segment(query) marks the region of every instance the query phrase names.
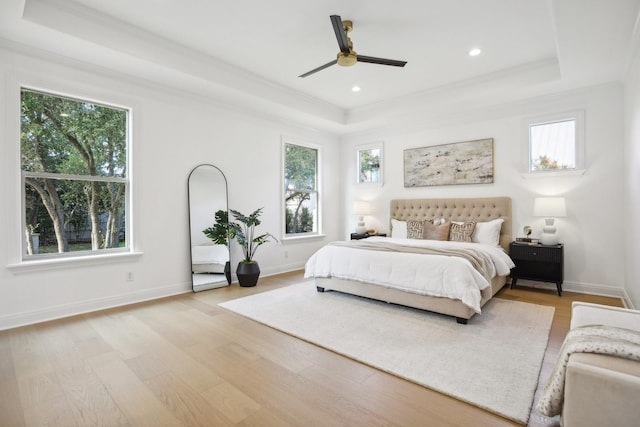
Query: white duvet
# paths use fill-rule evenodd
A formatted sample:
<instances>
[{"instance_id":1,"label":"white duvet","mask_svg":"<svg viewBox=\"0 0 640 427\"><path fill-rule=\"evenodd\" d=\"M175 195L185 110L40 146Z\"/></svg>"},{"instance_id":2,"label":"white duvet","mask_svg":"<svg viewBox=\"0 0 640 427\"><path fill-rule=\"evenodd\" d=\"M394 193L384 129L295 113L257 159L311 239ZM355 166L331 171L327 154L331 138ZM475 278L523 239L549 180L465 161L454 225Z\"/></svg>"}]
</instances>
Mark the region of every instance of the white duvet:
<instances>
[{"instance_id":1,"label":"white duvet","mask_svg":"<svg viewBox=\"0 0 640 427\"><path fill-rule=\"evenodd\" d=\"M481 291L490 287L489 281L466 260L458 257L400 252L376 251L339 246L326 245L315 253L307 262L305 268L305 277L331 277L371 283L387 287L391 287L418 294L456 299L480 314ZM441 248L471 248L484 252L490 259L488 276L492 278L496 276L507 276L514 265L512 261L502 248L476 243L375 237L371 237L366 240L372 242L377 240L405 245Z\"/></svg>"}]
</instances>

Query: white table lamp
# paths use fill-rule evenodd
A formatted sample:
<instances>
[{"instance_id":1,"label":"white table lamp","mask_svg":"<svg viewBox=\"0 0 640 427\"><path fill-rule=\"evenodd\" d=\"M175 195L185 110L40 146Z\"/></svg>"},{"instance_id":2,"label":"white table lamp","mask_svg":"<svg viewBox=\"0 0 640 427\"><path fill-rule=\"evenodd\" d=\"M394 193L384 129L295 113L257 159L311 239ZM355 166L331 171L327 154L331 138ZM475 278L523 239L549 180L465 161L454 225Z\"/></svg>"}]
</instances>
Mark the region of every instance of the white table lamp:
<instances>
[{"instance_id":1,"label":"white table lamp","mask_svg":"<svg viewBox=\"0 0 640 427\"><path fill-rule=\"evenodd\" d=\"M545 217L545 226L540 237L540 243L544 245L556 245L559 243L559 239L555 225L554 227L555 217L562 217L566 216L566 210L565 199L562 197L537 197L534 202L534 210L533 215L536 216Z\"/></svg>"},{"instance_id":2,"label":"white table lamp","mask_svg":"<svg viewBox=\"0 0 640 427\"><path fill-rule=\"evenodd\" d=\"M373 207L369 202L363 201L355 201L353 205L353 212L358 216L358 220L357 225L355 231L358 234L365 234L367 230L364 220L364 215L370 215L373 211Z\"/></svg>"}]
</instances>

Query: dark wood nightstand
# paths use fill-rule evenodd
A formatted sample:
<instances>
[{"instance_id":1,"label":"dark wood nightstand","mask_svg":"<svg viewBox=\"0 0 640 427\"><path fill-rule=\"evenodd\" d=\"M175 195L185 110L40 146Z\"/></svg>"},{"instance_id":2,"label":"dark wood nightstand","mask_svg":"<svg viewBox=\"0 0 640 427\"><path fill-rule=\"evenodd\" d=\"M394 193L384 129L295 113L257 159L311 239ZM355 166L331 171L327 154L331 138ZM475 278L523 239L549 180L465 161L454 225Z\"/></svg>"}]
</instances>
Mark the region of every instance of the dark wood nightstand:
<instances>
[{"instance_id":1,"label":"dark wood nightstand","mask_svg":"<svg viewBox=\"0 0 640 427\"><path fill-rule=\"evenodd\" d=\"M552 282L556 284L558 295L561 296L564 271L564 267L563 244L553 245L532 245L525 243L512 242L510 245L510 254L509 254L516 266L511 271L511 289L516 285L518 279L522 279L548 282Z\"/></svg>"},{"instance_id":2,"label":"dark wood nightstand","mask_svg":"<svg viewBox=\"0 0 640 427\"><path fill-rule=\"evenodd\" d=\"M364 233L366 234L351 233L350 235L350 239L352 240L356 240L365 239L369 237L377 236L380 237L387 237L386 233L378 233L372 234Z\"/></svg>"}]
</instances>

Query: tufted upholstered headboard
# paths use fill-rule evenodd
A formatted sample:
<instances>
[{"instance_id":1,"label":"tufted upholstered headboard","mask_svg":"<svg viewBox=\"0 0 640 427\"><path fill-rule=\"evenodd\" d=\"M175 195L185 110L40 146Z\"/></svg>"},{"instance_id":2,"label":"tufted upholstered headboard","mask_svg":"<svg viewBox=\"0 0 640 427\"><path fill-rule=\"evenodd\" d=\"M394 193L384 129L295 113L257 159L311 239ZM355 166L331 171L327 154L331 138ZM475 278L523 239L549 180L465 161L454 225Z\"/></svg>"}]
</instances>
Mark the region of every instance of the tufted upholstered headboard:
<instances>
[{"instance_id":1,"label":"tufted upholstered headboard","mask_svg":"<svg viewBox=\"0 0 640 427\"><path fill-rule=\"evenodd\" d=\"M390 201L390 218L402 221L411 219L428 220L435 218L444 218L454 221L472 221L481 222L499 218L504 219L500 235L500 244L508 253L509 244L512 240L512 228L511 199L507 197L492 197L488 198L452 198L430 199L396 199Z\"/></svg>"}]
</instances>

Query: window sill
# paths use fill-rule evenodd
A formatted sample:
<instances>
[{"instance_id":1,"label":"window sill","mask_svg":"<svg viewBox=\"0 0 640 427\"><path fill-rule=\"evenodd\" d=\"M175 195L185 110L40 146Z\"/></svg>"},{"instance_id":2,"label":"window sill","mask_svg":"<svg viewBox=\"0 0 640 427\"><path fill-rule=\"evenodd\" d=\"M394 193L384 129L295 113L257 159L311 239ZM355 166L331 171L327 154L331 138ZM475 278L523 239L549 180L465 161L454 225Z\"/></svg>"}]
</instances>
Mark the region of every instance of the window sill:
<instances>
[{"instance_id":1,"label":"window sill","mask_svg":"<svg viewBox=\"0 0 640 427\"><path fill-rule=\"evenodd\" d=\"M37 272L49 270L64 269L77 266L89 266L125 262L137 262L142 256L144 252L127 252L123 253L98 255L93 255L59 258L51 258L47 259L23 261L15 264L9 264L8 269L15 274L20 274Z\"/></svg>"},{"instance_id":2,"label":"window sill","mask_svg":"<svg viewBox=\"0 0 640 427\"><path fill-rule=\"evenodd\" d=\"M284 237L280 240L284 243L292 243L306 241L319 240L323 239L327 236L323 234L314 234L310 235L304 235L294 236Z\"/></svg>"},{"instance_id":3,"label":"window sill","mask_svg":"<svg viewBox=\"0 0 640 427\"><path fill-rule=\"evenodd\" d=\"M587 171L584 169L576 169L578 170L560 171L556 171L534 172L530 172L521 174L523 179L533 179L549 177L572 177L581 176Z\"/></svg>"}]
</instances>

